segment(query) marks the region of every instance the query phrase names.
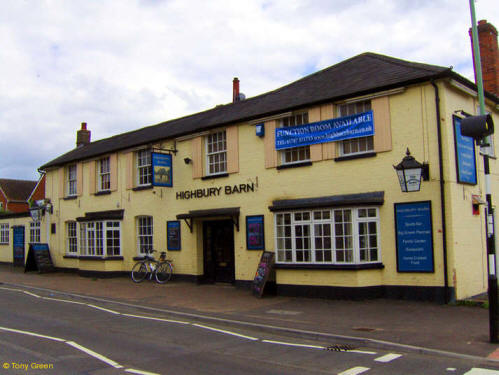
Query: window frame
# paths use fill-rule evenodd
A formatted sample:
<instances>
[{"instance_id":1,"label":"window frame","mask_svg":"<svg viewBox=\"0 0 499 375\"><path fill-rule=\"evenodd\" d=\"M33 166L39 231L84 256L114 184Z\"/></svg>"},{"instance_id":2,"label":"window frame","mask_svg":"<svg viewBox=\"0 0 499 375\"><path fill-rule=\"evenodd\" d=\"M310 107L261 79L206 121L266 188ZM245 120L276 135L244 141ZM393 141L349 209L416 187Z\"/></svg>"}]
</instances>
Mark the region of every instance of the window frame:
<instances>
[{"instance_id":1,"label":"window frame","mask_svg":"<svg viewBox=\"0 0 499 375\"><path fill-rule=\"evenodd\" d=\"M374 146L374 136L368 136L366 137L360 137L347 139L339 142L339 155L340 157L361 155L371 153L375 151ZM372 102L370 98L366 100L361 100L347 103L339 104L337 108L338 117L343 117L372 110ZM344 152L348 144L348 148L356 147L356 151ZM363 108L358 108L360 104ZM364 148L364 151L359 149Z\"/></svg>"},{"instance_id":2,"label":"window frame","mask_svg":"<svg viewBox=\"0 0 499 375\"><path fill-rule=\"evenodd\" d=\"M67 166L66 183L66 192L68 197L72 197L77 195L77 166L76 164L72 164Z\"/></svg>"},{"instance_id":3,"label":"window frame","mask_svg":"<svg viewBox=\"0 0 499 375\"><path fill-rule=\"evenodd\" d=\"M36 222L32 221L30 222L29 237L29 243L41 243L41 223L40 221Z\"/></svg>"},{"instance_id":4,"label":"window frame","mask_svg":"<svg viewBox=\"0 0 499 375\"><path fill-rule=\"evenodd\" d=\"M99 221L80 222L79 228L79 244L78 248L80 256L102 258L118 256L122 256L122 238L121 221L117 220L103 220ZM118 228L113 230L114 232L118 231L118 246L109 246L108 240L111 239L117 240L114 236L109 237L108 225L112 223L113 224L112 228ZM111 255L109 249L112 247L113 251ZM116 248L118 248L118 253L114 253Z\"/></svg>"},{"instance_id":5,"label":"window frame","mask_svg":"<svg viewBox=\"0 0 499 375\"><path fill-rule=\"evenodd\" d=\"M310 146L308 145L306 146L302 146L285 149L279 151L280 165L284 166L303 163L311 161ZM288 127L305 125L309 123L309 118L308 111L301 111L285 117L278 119L278 127ZM303 154L305 157L301 158Z\"/></svg>"},{"instance_id":6,"label":"window frame","mask_svg":"<svg viewBox=\"0 0 499 375\"><path fill-rule=\"evenodd\" d=\"M0 245L8 245L10 240L9 237L10 232L9 231L10 227L9 223L0 223Z\"/></svg>"},{"instance_id":7,"label":"window frame","mask_svg":"<svg viewBox=\"0 0 499 375\"><path fill-rule=\"evenodd\" d=\"M66 239L66 254L70 255L74 255L78 254L78 226L76 221L67 221L65 226L66 233L65 231ZM69 228L74 224L74 228ZM73 236L73 232L74 230L74 234Z\"/></svg>"},{"instance_id":8,"label":"window frame","mask_svg":"<svg viewBox=\"0 0 499 375\"><path fill-rule=\"evenodd\" d=\"M228 158L227 135L226 128L206 135L205 138L205 153L206 175L209 176L213 176L228 173ZM215 167L215 171L212 171L212 167ZM218 166L218 172L216 169ZM217 146L215 151L215 146Z\"/></svg>"},{"instance_id":9,"label":"window frame","mask_svg":"<svg viewBox=\"0 0 499 375\"><path fill-rule=\"evenodd\" d=\"M322 208L302 210L279 211L274 214L274 232L276 255L276 263L280 265L339 266L354 266L374 264L382 262L381 243L381 234L379 208L374 206L347 207ZM366 239L376 243L370 243L368 247L362 246ZM374 233L363 233L362 227L366 227ZM360 215L364 211L370 215L364 217ZM342 213L342 221L339 220L339 213Z\"/></svg>"},{"instance_id":10,"label":"window frame","mask_svg":"<svg viewBox=\"0 0 499 375\"><path fill-rule=\"evenodd\" d=\"M101 192L110 191L111 187L111 175L110 160L110 156L103 158L98 161L98 191Z\"/></svg>"},{"instance_id":11,"label":"window frame","mask_svg":"<svg viewBox=\"0 0 499 375\"><path fill-rule=\"evenodd\" d=\"M144 149L136 152L136 186L141 187L148 186L152 186L152 151L149 149Z\"/></svg>"},{"instance_id":12,"label":"window frame","mask_svg":"<svg viewBox=\"0 0 499 375\"><path fill-rule=\"evenodd\" d=\"M146 248L151 251L154 247L154 223L153 216L143 215L136 217L136 224L137 246L137 254L143 255L147 253L142 250ZM149 231L145 230L149 227ZM144 224L143 221L147 221Z\"/></svg>"}]
</instances>

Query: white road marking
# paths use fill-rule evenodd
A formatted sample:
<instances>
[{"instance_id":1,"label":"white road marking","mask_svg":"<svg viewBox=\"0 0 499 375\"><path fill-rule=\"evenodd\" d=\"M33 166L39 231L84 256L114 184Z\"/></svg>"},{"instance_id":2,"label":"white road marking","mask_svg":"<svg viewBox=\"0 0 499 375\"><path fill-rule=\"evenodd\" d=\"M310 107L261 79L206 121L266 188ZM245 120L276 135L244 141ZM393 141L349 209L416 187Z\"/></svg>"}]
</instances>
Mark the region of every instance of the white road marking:
<instances>
[{"instance_id":1,"label":"white road marking","mask_svg":"<svg viewBox=\"0 0 499 375\"><path fill-rule=\"evenodd\" d=\"M24 291L20 289L8 288L4 287L0 287L0 289L4 290L13 291L20 292L24 292Z\"/></svg>"},{"instance_id":2,"label":"white road marking","mask_svg":"<svg viewBox=\"0 0 499 375\"><path fill-rule=\"evenodd\" d=\"M369 370L370 370L370 368L362 367L358 366L360 367L355 367L347 370L338 374L339 375L357 375L365 372Z\"/></svg>"},{"instance_id":3,"label":"white road marking","mask_svg":"<svg viewBox=\"0 0 499 375\"><path fill-rule=\"evenodd\" d=\"M371 355L375 355L378 353L376 352L369 351L355 350L347 350L347 352L365 354Z\"/></svg>"},{"instance_id":4,"label":"white road marking","mask_svg":"<svg viewBox=\"0 0 499 375\"><path fill-rule=\"evenodd\" d=\"M137 318L150 320L161 321L171 323L175 323L187 325L191 324L188 322L160 318L144 316L129 314L122 313L121 315L124 316L132 317Z\"/></svg>"},{"instance_id":5,"label":"white road marking","mask_svg":"<svg viewBox=\"0 0 499 375\"><path fill-rule=\"evenodd\" d=\"M48 300L60 302L67 303L77 304L82 305L87 305L87 303L74 301L61 299L48 297L42 297L43 299Z\"/></svg>"},{"instance_id":6,"label":"white road marking","mask_svg":"<svg viewBox=\"0 0 499 375\"><path fill-rule=\"evenodd\" d=\"M499 373L499 371L495 370L484 369L478 368L472 368L472 369L464 374L465 375L498 375Z\"/></svg>"},{"instance_id":7,"label":"white road marking","mask_svg":"<svg viewBox=\"0 0 499 375\"><path fill-rule=\"evenodd\" d=\"M288 342L284 342L269 340L262 340L262 342L267 343L282 345L289 346L298 347L302 347L316 349L320 349L324 350L327 348L323 346L319 346L304 344L292 343Z\"/></svg>"},{"instance_id":8,"label":"white road marking","mask_svg":"<svg viewBox=\"0 0 499 375\"><path fill-rule=\"evenodd\" d=\"M218 332L227 334L238 337L254 341L260 340L257 338L240 334L233 332L215 328L206 326L199 324L191 324L194 326Z\"/></svg>"},{"instance_id":9,"label":"white road marking","mask_svg":"<svg viewBox=\"0 0 499 375\"><path fill-rule=\"evenodd\" d=\"M111 366L115 367L116 368L124 368L116 362L102 355L82 346L72 341L66 341L66 345L67 344L79 350L84 352L89 355L106 363Z\"/></svg>"},{"instance_id":10,"label":"white road marking","mask_svg":"<svg viewBox=\"0 0 499 375\"><path fill-rule=\"evenodd\" d=\"M26 291L24 291L22 292L28 295L30 295L37 298L41 298L40 296L33 293Z\"/></svg>"},{"instance_id":11,"label":"white road marking","mask_svg":"<svg viewBox=\"0 0 499 375\"><path fill-rule=\"evenodd\" d=\"M86 304L87 306L100 310L111 313L117 315L121 315L121 313L111 310L94 305L90 304Z\"/></svg>"},{"instance_id":12,"label":"white road marking","mask_svg":"<svg viewBox=\"0 0 499 375\"><path fill-rule=\"evenodd\" d=\"M387 354L381 357L376 358L375 361L380 362L386 363L398 358L402 356L403 355L391 353L389 354Z\"/></svg>"},{"instance_id":13,"label":"white road marking","mask_svg":"<svg viewBox=\"0 0 499 375\"><path fill-rule=\"evenodd\" d=\"M66 340L55 337L48 336L34 333L33 332L25 331L14 329L9 328L5 327L0 327L0 330L23 334L31 336L43 338L55 341L62 342L66 342Z\"/></svg>"},{"instance_id":14,"label":"white road marking","mask_svg":"<svg viewBox=\"0 0 499 375\"><path fill-rule=\"evenodd\" d=\"M447 368L446 371L454 372L458 370L455 368Z\"/></svg>"},{"instance_id":15,"label":"white road marking","mask_svg":"<svg viewBox=\"0 0 499 375\"><path fill-rule=\"evenodd\" d=\"M161 375L157 373L143 371L134 369L126 369L123 371L130 373L141 375Z\"/></svg>"}]
</instances>

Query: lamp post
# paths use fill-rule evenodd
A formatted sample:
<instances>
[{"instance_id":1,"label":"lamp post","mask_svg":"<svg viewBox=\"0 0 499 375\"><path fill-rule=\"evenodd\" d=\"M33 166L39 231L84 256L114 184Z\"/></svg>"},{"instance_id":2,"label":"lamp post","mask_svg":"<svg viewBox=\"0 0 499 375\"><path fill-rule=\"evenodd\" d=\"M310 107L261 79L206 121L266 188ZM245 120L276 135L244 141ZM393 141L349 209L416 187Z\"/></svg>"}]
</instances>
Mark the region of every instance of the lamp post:
<instances>
[{"instance_id":1,"label":"lamp post","mask_svg":"<svg viewBox=\"0 0 499 375\"><path fill-rule=\"evenodd\" d=\"M425 169L425 165L418 162L410 153L409 149L407 147L406 155L398 165L393 166L397 173L402 192L415 192L420 190L421 180L423 173Z\"/></svg>"}]
</instances>

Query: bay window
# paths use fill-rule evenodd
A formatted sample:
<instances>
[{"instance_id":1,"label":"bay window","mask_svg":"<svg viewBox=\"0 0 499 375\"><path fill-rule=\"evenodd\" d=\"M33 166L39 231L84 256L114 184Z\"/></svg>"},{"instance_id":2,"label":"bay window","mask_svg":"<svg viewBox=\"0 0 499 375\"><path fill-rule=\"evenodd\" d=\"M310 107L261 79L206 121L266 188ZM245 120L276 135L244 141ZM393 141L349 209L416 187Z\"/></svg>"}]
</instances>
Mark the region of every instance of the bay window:
<instances>
[{"instance_id":1,"label":"bay window","mask_svg":"<svg viewBox=\"0 0 499 375\"><path fill-rule=\"evenodd\" d=\"M121 256L121 225L119 221L97 221L93 222L80 222L80 255L85 256L93 256L97 257L112 256Z\"/></svg>"},{"instance_id":2,"label":"bay window","mask_svg":"<svg viewBox=\"0 0 499 375\"><path fill-rule=\"evenodd\" d=\"M379 237L379 218L378 207L359 207L349 208L320 209L303 211L281 212L275 214L275 231L277 263L286 264L353 265L380 262Z\"/></svg>"}]
</instances>

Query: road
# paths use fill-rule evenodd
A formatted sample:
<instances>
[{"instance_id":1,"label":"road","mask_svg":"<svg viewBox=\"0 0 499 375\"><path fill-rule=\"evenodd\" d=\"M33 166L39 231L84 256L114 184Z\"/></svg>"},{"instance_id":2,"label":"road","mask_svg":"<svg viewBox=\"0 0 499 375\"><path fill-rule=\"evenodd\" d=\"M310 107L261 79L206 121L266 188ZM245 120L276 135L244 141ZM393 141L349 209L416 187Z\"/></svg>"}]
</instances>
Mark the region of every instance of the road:
<instances>
[{"instance_id":1,"label":"road","mask_svg":"<svg viewBox=\"0 0 499 375\"><path fill-rule=\"evenodd\" d=\"M347 348L338 343L311 341L294 337L281 337L252 330L243 330L186 320L178 320L159 314L154 315L126 306L92 302L67 296L57 296L44 292L4 287L0 287L0 363L4 374L86 374L95 375L118 374L231 374L334 374L349 375L434 374L499 375L499 365L495 368L489 363L480 363L469 359L432 356L400 352L387 352L370 348Z\"/></svg>"}]
</instances>

